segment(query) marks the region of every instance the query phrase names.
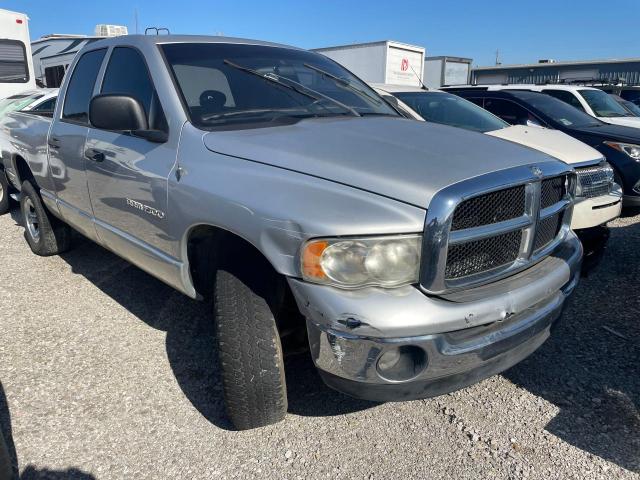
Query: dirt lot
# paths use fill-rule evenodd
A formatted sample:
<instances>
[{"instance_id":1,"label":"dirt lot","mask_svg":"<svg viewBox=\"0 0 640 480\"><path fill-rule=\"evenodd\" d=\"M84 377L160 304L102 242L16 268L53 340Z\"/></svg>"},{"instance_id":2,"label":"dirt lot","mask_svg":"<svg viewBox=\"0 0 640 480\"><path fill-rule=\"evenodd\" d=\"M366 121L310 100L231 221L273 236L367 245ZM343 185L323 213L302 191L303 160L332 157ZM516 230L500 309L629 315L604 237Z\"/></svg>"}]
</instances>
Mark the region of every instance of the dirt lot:
<instances>
[{"instance_id":1,"label":"dirt lot","mask_svg":"<svg viewBox=\"0 0 640 480\"><path fill-rule=\"evenodd\" d=\"M41 258L31 255L13 215L0 217L0 423L23 478L82 479L143 478L366 478L456 478L621 479L640 478L640 216L615 221L608 254L595 272L582 282L556 334L533 356L511 370L459 392L433 399L396 404L375 404L354 400L325 388L306 355L287 359L290 411L284 423L243 433L233 432L224 417L209 304L194 302L92 243L81 241L63 257Z\"/></svg>"}]
</instances>

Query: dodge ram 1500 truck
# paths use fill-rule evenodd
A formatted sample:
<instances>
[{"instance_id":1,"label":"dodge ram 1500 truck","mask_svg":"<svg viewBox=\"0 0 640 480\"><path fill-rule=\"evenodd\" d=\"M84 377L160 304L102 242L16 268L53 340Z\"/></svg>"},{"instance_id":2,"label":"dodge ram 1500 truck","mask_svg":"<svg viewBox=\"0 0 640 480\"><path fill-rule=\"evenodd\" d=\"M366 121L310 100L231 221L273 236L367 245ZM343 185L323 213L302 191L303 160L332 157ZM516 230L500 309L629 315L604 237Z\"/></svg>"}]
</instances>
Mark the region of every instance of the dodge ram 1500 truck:
<instances>
[{"instance_id":1,"label":"dodge ram 1500 truck","mask_svg":"<svg viewBox=\"0 0 640 480\"><path fill-rule=\"evenodd\" d=\"M125 36L93 42L78 53L65 78L52 119L12 112L0 125L0 150L8 178L19 191L26 240L36 255L55 255L70 247L71 227L194 299L212 295L226 410L239 430L281 421L288 410L282 344L289 332L306 331L312 358L327 385L353 396L382 402L434 396L463 387L511 367L537 349L549 335L579 277L582 246L570 229L576 181L572 168L548 155L482 134L404 119L367 85L325 56L292 47L241 39L186 36Z\"/></svg>"}]
</instances>

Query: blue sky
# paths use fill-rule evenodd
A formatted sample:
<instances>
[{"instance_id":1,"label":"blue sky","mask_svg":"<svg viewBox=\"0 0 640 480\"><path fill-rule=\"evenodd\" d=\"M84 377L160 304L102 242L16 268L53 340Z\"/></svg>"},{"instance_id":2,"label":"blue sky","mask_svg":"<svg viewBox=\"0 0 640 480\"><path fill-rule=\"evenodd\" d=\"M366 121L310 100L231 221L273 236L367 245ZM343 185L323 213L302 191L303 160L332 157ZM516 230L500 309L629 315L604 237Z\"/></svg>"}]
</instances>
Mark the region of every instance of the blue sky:
<instances>
[{"instance_id":1,"label":"blue sky","mask_svg":"<svg viewBox=\"0 0 640 480\"><path fill-rule=\"evenodd\" d=\"M96 23L124 24L134 33L134 9L137 9L140 29L149 26L164 26L170 28L172 33L223 34L285 43L307 48L390 39L427 47L427 55L448 55L474 58L474 65L492 65L495 61L495 51L499 48L501 61L506 64L536 61L541 58L568 60L607 58L640 57L640 0L581 1L539 0L534 2L493 0L455 1L408 1L381 2L354 0L327 0L310 2L302 0L241 1L149 0L66 1L62 0L0 0L0 8L24 12L30 16L32 40L46 33L92 34Z\"/></svg>"}]
</instances>

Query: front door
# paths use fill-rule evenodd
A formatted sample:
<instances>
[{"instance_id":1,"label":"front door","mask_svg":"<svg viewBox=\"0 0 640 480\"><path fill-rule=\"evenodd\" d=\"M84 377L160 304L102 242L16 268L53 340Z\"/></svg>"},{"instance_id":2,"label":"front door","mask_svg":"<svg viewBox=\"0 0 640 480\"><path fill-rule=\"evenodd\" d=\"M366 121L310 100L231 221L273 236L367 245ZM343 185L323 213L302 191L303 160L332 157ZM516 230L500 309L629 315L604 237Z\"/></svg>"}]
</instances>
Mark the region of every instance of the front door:
<instances>
[{"instance_id":1,"label":"front door","mask_svg":"<svg viewBox=\"0 0 640 480\"><path fill-rule=\"evenodd\" d=\"M92 127L89 131L85 148L85 160L90 194L99 238L108 247L132 260L146 251L169 254L171 250L171 240L167 234L167 188L168 178L175 161L175 148L163 143L155 143L131 134L100 130ZM150 129L168 131L167 122L143 58L137 50L129 47L115 47L109 58L100 92L128 95L140 101L147 114Z\"/></svg>"},{"instance_id":2,"label":"front door","mask_svg":"<svg viewBox=\"0 0 640 480\"><path fill-rule=\"evenodd\" d=\"M61 214L70 224L90 238L95 238L95 231L92 218L93 214L87 187L84 155L86 138L89 130L88 125L89 102L93 94L95 83L106 52L106 48L85 52L78 61L68 85L61 112L60 117L54 121L48 138L49 167Z\"/></svg>"}]
</instances>

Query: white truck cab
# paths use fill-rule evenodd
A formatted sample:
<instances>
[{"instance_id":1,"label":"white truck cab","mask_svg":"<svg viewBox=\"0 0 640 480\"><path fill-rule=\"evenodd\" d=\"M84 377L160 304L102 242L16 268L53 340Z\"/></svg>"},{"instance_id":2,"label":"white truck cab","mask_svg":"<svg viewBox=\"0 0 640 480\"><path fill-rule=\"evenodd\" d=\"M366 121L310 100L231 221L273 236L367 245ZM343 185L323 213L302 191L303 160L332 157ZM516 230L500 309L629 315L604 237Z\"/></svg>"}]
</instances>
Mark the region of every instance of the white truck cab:
<instances>
[{"instance_id":1,"label":"white truck cab","mask_svg":"<svg viewBox=\"0 0 640 480\"><path fill-rule=\"evenodd\" d=\"M492 90L526 90L544 93L563 101L594 117L603 122L611 124L631 127L640 128L640 117L635 116L626 109L605 92L597 88L591 87L571 85L553 85L555 84L541 85L524 84L522 85L515 84L511 85L493 85L481 88Z\"/></svg>"},{"instance_id":2,"label":"white truck cab","mask_svg":"<svg viewBox=\"0 0 640 480\"><path fill-rule=\"evenodd\" d=\"M0 9L0 100L26 90L35 89L36 85L34 76L28 24L29 18L24 14Z\"/></svg>"}]
</instances>

